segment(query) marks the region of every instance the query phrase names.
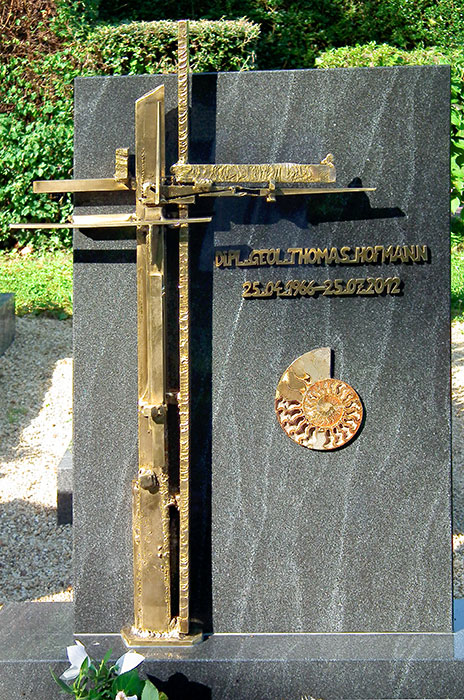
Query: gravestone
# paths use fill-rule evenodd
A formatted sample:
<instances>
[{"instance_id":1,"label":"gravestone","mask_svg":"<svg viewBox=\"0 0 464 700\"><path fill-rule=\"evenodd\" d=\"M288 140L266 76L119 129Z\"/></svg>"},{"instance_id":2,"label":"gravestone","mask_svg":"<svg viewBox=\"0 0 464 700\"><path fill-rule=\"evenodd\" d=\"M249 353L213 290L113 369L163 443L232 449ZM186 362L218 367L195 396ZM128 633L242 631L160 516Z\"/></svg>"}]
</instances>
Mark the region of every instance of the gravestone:
<instances>
[{"instance_id":1,"label":"gravestone","mask_svg":"<svg viewBox=\"0 0 464 700\"><path fill-rule=\"evenodd\" d=\"M449 68L438 66L194 75L192 79L191 160L197 163L316 163L333 153L339 187L376 187L376 191L279 197L274 203L251 197L202 199L194 215L213 215L211 224L190 226L191 422L191 617L208 638L189 648L163 646L144 649L145 668L173 700L180 698L369 698L460 697L464 650L460 632L452 633L449 376ZM123 651L119 631L133 620L131 481L137 474L137 334L135 248L133 231L75 231L74 475L75 593L73 630L94 656ZM77 79L75 94L75 178L112 177L116 147L134 148L134 101L163 83L166 91L166 165L176 162L177 87L174 75ZM276 416L276 394L309 352L317 368L352 387L359 398L363 420L336 450L311 449L290 438L291 426ZM126 212L133 206L126 195L76 194L78 214ZM168 250L167 314L175 318L176 265ZM18 688L8 667L3 688ZM172 347L168 357L168 378L175 376ZM25 658L23 647L17 645L15 659ZM30 644L38 655L40 646L34 635ZM50 650L39 658L61 659ZM338 433L328 431L327 440L338 441Z\"/></svg>"},{"instance_id":2,"label":"gravestone","mask_svg":"<svg viewBox=\"0 0 464 700\"><path fill-rule=\"evenodd\" d=\"M13 293L0 293L0 355L4 353L5 351L14 340L15 330L15 298Z\"/></svg>"},{"instance_id":3,"label":"gravestone","mask_svg":"<svg viewBox=\"0 0 464 700\"><path fill-rule=\"evenodd\" d=\"M219 199L202 207L215 215L209 226L191 226L192 506L192 614L208 633L451 632L451 598L449 418L448 81L448 67L197 75L192 80L191 162L317 162L333 152L339 186L360 185L377 187L374 193L282 197L271 203L249 198ZM96 237L81 231L75 235L75 432L76 632L117 632L131 619L132 573L130 482L136 472L136 337L135 244L130 233L116 242L112 232ZM288 438L275 417L274 396L280 377L295 359L314 348L332 348L335 377L354 387L364 406L364 425L344 448L326 452L307 449ZM132 153L134 100L163 82L166 90L167 165L176 161L175 76L81 79L76 84L76 178L110 176L116 146L126 144ZM399 293L364 294L245 298L246 282L259 281L263 291L268 281L311 280L322 286L326 280L360 280L366 292L370 280L400 279ZM81 194L79 213L104 212L101 195ZM96 518L106 526L95 538ZM112 600L110 611L101 603Z\"/></svg>"}]
</instances>

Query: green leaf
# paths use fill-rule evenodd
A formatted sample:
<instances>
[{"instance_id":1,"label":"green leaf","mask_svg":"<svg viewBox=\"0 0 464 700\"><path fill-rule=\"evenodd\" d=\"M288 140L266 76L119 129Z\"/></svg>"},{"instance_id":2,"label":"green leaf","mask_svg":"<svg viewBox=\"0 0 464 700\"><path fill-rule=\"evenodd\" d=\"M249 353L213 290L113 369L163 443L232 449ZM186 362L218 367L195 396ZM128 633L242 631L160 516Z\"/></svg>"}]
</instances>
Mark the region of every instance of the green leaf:
<instances>
[{"instance_id":1,"label":"green leaf","mask_svg":"<svg viewBox=\"0 0 464 700\"><path fill-rule=\"evenodd\" d=\"M160 695L157 689L149 679L146 679L141 698L141 700L160 700Z\"/></svg>"},{"instance_id":2,"label":"green leaf","mask_svg":"<svg viewBox=\"0 0 464 700\"><path fill-rule=\"evenodd\" d=\"M102 660L102 664L107 664L110 659L112 653L112 649L110 648L106 653Z\"/></svg>"},{"instance_id":3,"label":"green leaf","mask_svg":"<svg viewBox=\"0 0 464 700\"><path fill-rule=\"evenodd\" d=\"M120 690L124 691L126 695L136 695L139 697L143 688L143 682L140 678L136 669L132 669L132 670L118 676L113 680L112 689L115 695Z\"/></svg>"},{"instance_id":4,"label":"green leaf","mask_svg":"<svg viewBox=\"0 0 464 700\"><path fill-rule=\"evenodd\" d=\"M68 686L61 678L57 677L51 669L50 670L51 674L54 680L63 691L69 694L73 695L75 693L74 692L71 687Z\"/></svg>"},{"instance_id":5,"label":"green leaf","mask_svg":"<svg viewBox=\"0 0 464 700\"><path fill-rule=\"evenodd\" d=\"M109 672L109 671L110 670L105 668L110 659L112 653L112 649L110 648L106 653L103 658L100 664L98 671L98 673L102 673L105 669ZM60 311L57 315L57 319L63 320L68 317L68 314L64 311Z\"/></svg>"}]
</instances>

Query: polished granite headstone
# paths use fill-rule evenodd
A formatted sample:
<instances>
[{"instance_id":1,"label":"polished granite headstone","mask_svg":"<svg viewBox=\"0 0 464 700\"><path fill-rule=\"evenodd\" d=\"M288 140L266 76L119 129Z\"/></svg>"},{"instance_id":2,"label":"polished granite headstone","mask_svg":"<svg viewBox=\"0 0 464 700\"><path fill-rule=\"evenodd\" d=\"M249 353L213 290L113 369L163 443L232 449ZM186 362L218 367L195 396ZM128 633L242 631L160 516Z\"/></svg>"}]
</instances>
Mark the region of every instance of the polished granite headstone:
<instances>
[{"instance_id":1,"label":"polished granite headstone","mask_svg":"<svg viewBox=\"0 0 464 700\"><path fill-rule=\"evenodd\" d=\"M13 293L0 293L0 354L1 356L13 341L15 334L15 297Z\"/></svg>"},{"instance_id":2,"label":"polished granite headstone","mask_svg":"<svg viewBox=\"0 0 464 700\"><path fill-rule=\"evenodd\" d=\"M209 227L191 226L192 427L192 616L216 633L451 632L451 598L449 419L449 251L448 239L449 137L449 68L444 66L200 75L192 77L191 162L317 162L333 152L339 186L360 185L378 188L367 194L291 196L270 203L251 198L208 200L196 212L214 214ZM76 632L117 632L132 619L132 561L130 483L137 471L136 288L134 231L75 232L75 268L75 512ZM284 434L274 415L274 395L280 376L295 358L317 347L333 348L334 376L353 386L363 401L365 421L356 438L342 449L321 453L297 445ZM79 78L76 85L75 177L112 176L115 147L128 146L134 152L134 100L164 81L166 87L167 165L176 160L176 77ZM243 261L253 249L289 248L344 248L371 246L427 246L427 262L291 265L251 267L214 267L215 251L240 250ZM401 278L400 295L243 299L244 281L292 280ZM79 198L80 212L125 210L120 196L88 195Z\"/></svg>"}]
</instances>

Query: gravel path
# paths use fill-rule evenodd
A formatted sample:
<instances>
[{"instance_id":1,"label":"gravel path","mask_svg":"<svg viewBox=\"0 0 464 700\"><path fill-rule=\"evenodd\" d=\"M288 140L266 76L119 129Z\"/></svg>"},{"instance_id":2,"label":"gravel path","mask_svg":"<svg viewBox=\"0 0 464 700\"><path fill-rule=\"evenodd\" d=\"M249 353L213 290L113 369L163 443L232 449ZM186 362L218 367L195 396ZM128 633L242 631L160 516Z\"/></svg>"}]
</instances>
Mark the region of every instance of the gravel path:
<instances>
[{"instance_id":1,"label":"gravel path","mask_svg":"<svg viewBox=\"0 0 464 700\"><path fill-rule=\"evenodd\" d=\"M67 600L71 598L72 526L56 526L56 469L71 439L72 427L72 321L28 317L16 318L16 338L0 360L0 602L42 599Z\"/></svg>"},{"instance_id":2,"label":"gravel path","mask_svg":"<svg viewBox=\"0 0 464 700\"><path fill-rule=\"evenodd\" d=\"M71 580L72 526L56 526L56 469L71 440L72 422L72 328L71 321L26 317L16 319L16 339L0 360L0 605L6 601L45 600L72 600ZM453 435L454 551L455 597L464 597L464 323L453 325Z\"/></svg>"}]
</instances>

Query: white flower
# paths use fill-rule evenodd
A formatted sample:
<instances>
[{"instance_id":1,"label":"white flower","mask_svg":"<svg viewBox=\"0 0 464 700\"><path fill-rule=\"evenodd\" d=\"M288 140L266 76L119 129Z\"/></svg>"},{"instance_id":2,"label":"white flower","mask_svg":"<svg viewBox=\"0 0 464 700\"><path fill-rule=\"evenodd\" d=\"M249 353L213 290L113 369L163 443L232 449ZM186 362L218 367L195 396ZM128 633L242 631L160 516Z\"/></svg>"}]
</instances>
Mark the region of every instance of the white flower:
<instances>
[{"instance_id":1,"label":"white flower","mask_svg":"<svg viewBox=\"0 0 464 700\"><path fill-rule=\"evenodd\" d=\"M119 691L115 697L115 700L138 700L138 699L136 695L126 696L127 695L123 692L125 691Z\"/></svg>"},{"instance_id":2,"label":"white flower","mask_svg":"<svg viewBox=\"0 0 464 700\"><path fill-rule=\"evenodd\" d=\"M80 669L85 659L89 659L88 655L82 643L77 640L75 644L66 648L69 661L71 665L61 676L64 681L73 680L79 675Z\"/></svg>"},{"instance_id":3,"label":"white flower","mask_svg":"<svg viewBox=\"0 0 464 700\"><path fill-rule=\"evenodd\" d=\"M132 650L131 650L123 655L116 661L114 666L117 670L118 675L121 675L133 669L139 665L143 661L145 657Z\"/></svg>"}]
</instances>

